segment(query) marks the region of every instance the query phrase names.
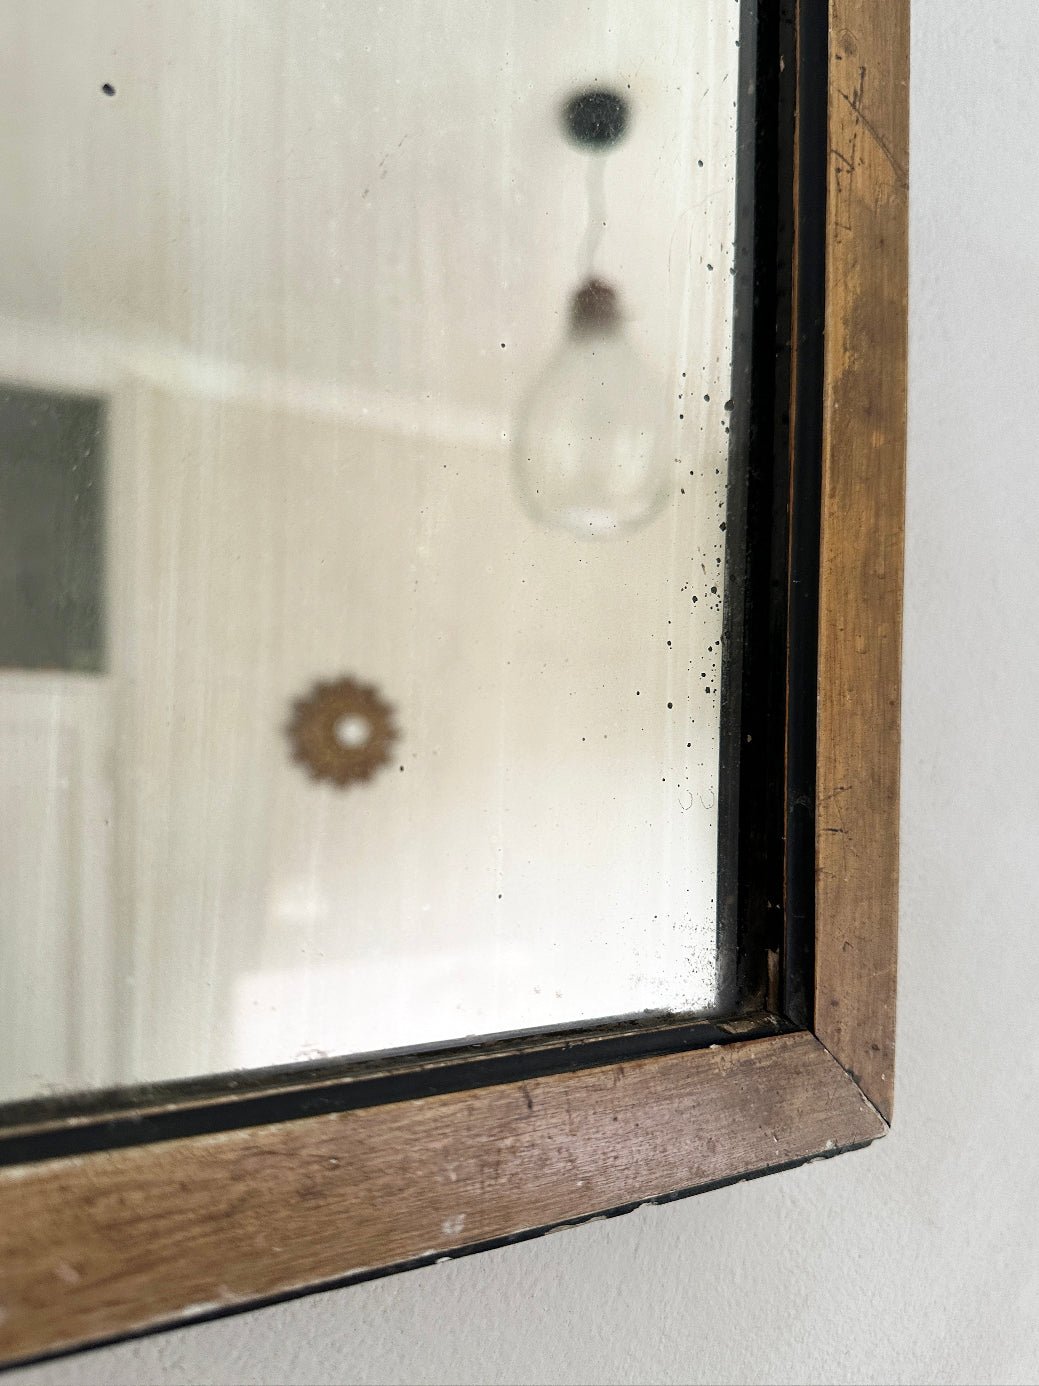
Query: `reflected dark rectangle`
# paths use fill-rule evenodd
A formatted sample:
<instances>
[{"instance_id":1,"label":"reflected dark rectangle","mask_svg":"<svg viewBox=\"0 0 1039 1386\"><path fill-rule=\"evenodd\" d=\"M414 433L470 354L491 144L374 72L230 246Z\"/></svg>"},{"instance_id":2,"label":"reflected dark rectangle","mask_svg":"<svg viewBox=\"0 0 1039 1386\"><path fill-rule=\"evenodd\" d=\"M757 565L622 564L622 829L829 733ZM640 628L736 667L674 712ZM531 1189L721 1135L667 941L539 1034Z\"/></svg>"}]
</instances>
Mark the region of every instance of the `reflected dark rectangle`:
<instances>
[{"instance_id":1,"label":"reflected dark rectangle","mask_svg":"<svg viewBox=\"0 0 1039 1386\"><path fill-rule=\"evenodd\" d=\"M97 673L105 668L104 606L104 405L101 399L0 385L0 667Z\"/></svg>"}]
</instances>

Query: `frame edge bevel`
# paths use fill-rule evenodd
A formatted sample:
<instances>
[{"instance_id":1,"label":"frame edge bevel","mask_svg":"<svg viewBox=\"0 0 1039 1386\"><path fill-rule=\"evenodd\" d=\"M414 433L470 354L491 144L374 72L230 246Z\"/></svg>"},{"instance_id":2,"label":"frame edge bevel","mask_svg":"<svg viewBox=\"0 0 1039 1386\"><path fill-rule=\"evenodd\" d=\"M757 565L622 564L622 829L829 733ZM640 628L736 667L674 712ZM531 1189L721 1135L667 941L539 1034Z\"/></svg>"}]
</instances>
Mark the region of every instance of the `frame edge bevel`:
<instances>
[{"instance_id":1,"label":"frame edge bevel","mask_svg":"<svg viewBox=\"0 0 1039 1386\"><path fill-rule=\"evenodd\" d=\"M821 531L816 829L816 958L815 1033L889 1122L893 1100L898 868L899 707L906 428L909 0L830 0L829 126L822 520Z\"/></svg>"}]
</instances>

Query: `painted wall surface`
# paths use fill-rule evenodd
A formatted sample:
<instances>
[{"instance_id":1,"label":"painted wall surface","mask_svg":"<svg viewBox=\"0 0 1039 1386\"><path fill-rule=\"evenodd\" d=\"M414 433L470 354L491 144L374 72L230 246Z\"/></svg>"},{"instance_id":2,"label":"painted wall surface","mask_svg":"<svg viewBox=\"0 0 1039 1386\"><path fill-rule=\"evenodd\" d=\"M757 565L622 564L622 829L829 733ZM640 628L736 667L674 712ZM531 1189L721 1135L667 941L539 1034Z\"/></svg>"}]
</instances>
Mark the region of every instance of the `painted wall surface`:
<instances>
[{"instance_id":1,"label":"painted wall surface","mask_svg":"<svg viewBox=\"0 0 1039 1386\"><path fill-rule=\"evenodd\" d=\"M1039 174L1031 145L1039 108L1032 68L1039 41L1039 14L1028 0L979 7L968 0L914 0L912 366L904 705L903 865L898 1084L895 1131L869 1151L497 1252L12 1374L11 1386L51 1383L532 1382L1035 1382L1039 1376L1039 1126L1034 1097L1039 1071L1035 995L1039 958L1035 880L1039 818L1039 471L1036 447L1039 349Z\"/></svg>"}]
</instances>

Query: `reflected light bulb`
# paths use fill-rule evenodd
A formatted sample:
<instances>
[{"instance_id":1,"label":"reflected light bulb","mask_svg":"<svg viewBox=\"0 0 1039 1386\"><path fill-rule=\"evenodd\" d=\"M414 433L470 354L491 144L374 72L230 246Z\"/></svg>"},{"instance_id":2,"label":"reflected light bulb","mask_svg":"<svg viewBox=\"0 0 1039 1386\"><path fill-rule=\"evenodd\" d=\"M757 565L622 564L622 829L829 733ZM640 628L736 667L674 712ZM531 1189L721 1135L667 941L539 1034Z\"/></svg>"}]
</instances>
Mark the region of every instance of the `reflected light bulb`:
<instances>
[{"instance_id":1,"label":"reflected light bulb","mask_svg":"<svg viewBox=\"0 0 1039 1386\"><path fill-rule=\"evenodd\" d=\"M671 486L671 461L666 439L662 386L626 339L615 290L607 284L590 278L573 295L568 335L520 408L514 440L513 469L516 490L533 519L582 537L603 538L632 530L648 522L665 505Z\"/></svg>"}]
</instances>

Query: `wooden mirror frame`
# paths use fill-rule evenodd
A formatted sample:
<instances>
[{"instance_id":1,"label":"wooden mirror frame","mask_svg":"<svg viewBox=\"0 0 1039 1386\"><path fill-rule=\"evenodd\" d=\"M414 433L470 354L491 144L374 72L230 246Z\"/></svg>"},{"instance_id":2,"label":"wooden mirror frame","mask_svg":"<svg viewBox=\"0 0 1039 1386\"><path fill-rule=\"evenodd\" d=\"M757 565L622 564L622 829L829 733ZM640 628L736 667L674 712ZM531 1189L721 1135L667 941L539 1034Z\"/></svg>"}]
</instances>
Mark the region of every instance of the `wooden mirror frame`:
<instances>
[{"instance_id":1,"label":"wooden mirror frame","mask_svg":"<svg viewBox=\"0 0 1039 1386\"><path fill-rule=\"evenodd\" d=\"M789 642L783 688L786 713L783 944L760 1008L729 1019L605 1027L534 1041L498 1041L472 1050L385 1059L265 1085L261 1077L203 1082L187 1097L132 1107L118 1094L55 1127L6 1127L0 1152L0 1359L18 1361L251 1306L523 1238L565 1224L695 1192L863 1146L886 1132L892 1108L897 892L897 833L907 282L908 0L828 0L801 0L794 14L761 0L783 30L785 88L797 110L789 156L793 234L789 343L791 528L787 594L791 630L807 593L814 633L810 662ZM800 831L814 840L814 921L794 918L791 844ZM797 716L806 707L812 797L794 793ZM797 575L797 527L811 538L813 573ZM820 324L808 290L813 269L825 263ZM817 470L817 516L797 487L813 464Z\"/></svg>"}]
</instances>

